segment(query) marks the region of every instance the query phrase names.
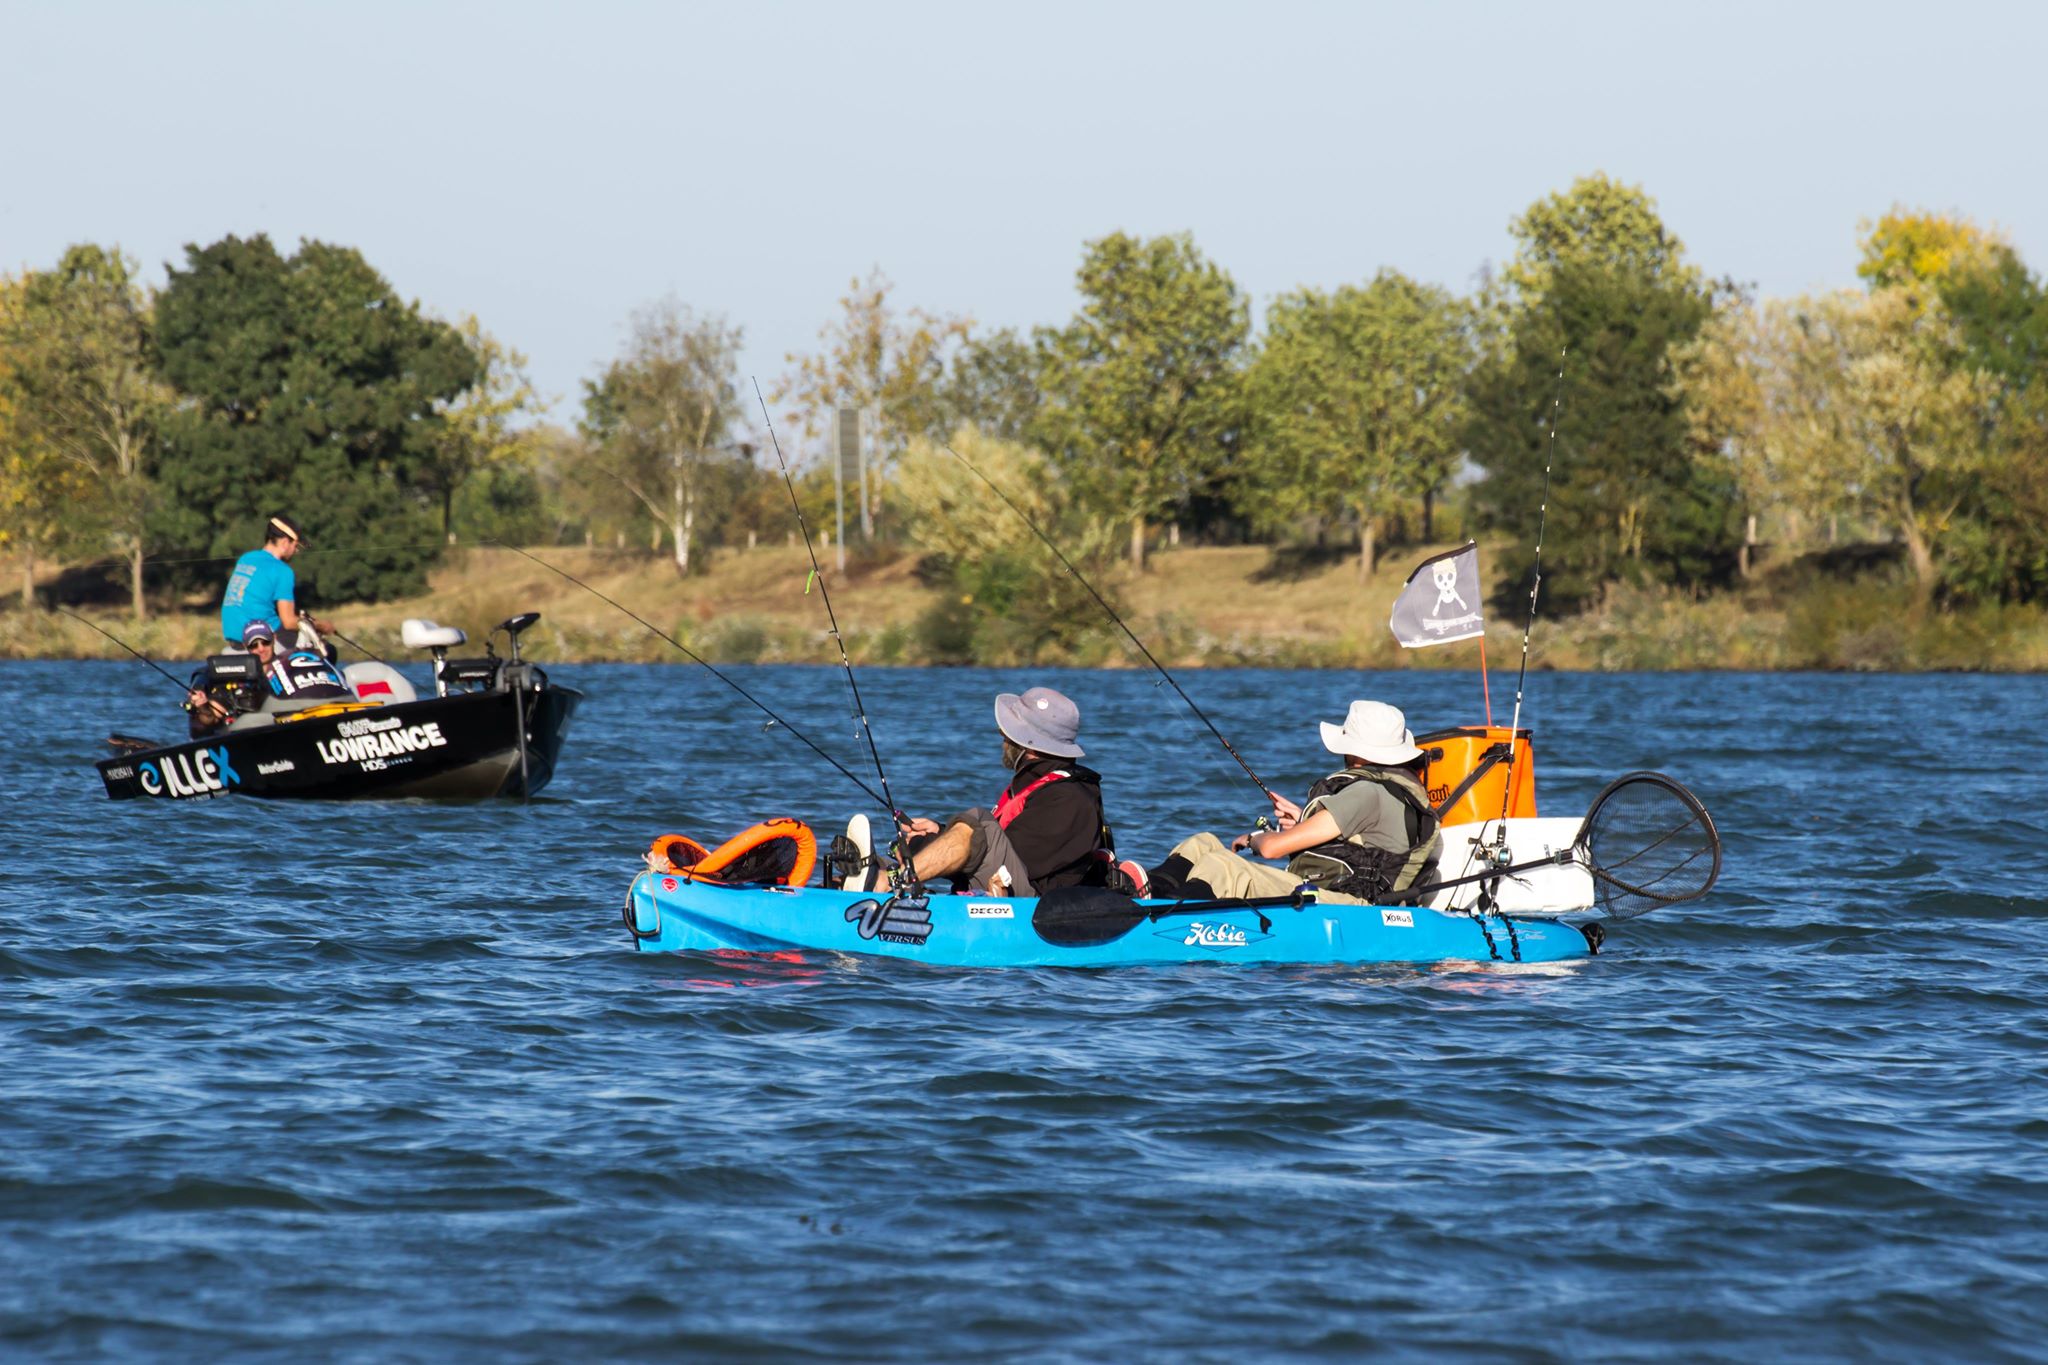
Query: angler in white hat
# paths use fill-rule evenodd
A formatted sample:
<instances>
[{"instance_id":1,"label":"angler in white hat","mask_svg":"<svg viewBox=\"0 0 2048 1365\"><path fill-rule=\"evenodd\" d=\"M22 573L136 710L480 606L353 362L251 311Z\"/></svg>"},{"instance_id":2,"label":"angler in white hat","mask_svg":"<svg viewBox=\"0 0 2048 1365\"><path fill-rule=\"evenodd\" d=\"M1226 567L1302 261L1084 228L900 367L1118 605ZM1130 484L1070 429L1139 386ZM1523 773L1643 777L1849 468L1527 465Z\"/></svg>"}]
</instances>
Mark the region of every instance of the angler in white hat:
<instances>
[{"instance_id":1,"label":"angler in white hat","mask_svg":"<svg viewBox=\"0 0 2048 1365\"><path fill-rule=\"evenodd\" d=\"M1376 700L1353 701L1342 724L1320 723L1323 747L1344 759L1344 768L1314 783L1303 806L1272 796L1279 829L1237 836L1227 847L1216 835L1204 833L1183 841L1148 877L1139 894L1186 899L1236 899L1287 895L1304 882L1315 884L1322 899L1375 904L1399 904L1411 887L1432 881L1441 843L1437 818L1421 779L1427 763L1399 709ZM1287 859L1284 869L1239 857L1242 850L1264 859Z\"/></svg>"}]
</instances>

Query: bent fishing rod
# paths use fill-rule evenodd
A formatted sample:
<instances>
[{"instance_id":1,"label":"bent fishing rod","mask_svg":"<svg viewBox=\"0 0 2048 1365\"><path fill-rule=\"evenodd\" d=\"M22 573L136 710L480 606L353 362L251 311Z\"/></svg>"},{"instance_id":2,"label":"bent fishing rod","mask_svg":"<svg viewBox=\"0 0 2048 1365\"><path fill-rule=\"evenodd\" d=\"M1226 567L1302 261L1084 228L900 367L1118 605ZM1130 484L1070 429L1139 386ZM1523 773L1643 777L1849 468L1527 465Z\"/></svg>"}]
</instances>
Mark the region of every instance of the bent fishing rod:
<instances>
[{"instance_id":1,"label":"bent fishing rod","mask_svg":"<svg viewBox=\"0 0 2048 1365\"><path fill-rule=\"evenodd\" d=\"M628 617L702 667L768 717L770 726L778 726L815 753L871 799L887 805L886 799L850 770L743 686L684 644L614 599L565 570L521 548L493 539L487 543L516 553L583 589Z\"/></svg>"},{"instance_id":2,"label":"bent fishing rod","mask_svg":"<svg viewBox=\"0 0 2048 1365\"><path fill-rule=\"evenodd\" d=\"M182 694L189 694L193 689L190 681L182 681L142 653L83 616L59 605L55 610L84 624L154 670L176 686Z\"/></svg>"},{"instance_id":3,"label":"bent fishing rod","mask_svg":"<svg viewBox=\"0 0 2048 1365\"><path fill-rule=\"evenodd\" d=\"M896 830L896 838L892 841L899 859L899 891L913 889L918 885L905 832L910 818L896 805L858 688L853 668L831 603L825 575L819 563L792 479L757 379L751 379L797 522L828 619L831 636L837 647L856 715L882 790L882 800Z\"/></svg>"},{"instance_id":4,"label":"bent fishing rod","mask_svg":"<svg viewBox=\"0 0 2048 1365\"><path fill-rule=\"evenodd\" d=\"M1034 521L991 479L949 445L941 444L943 448L992 490L996 495L1046 547L1167 683L1265 795L1275 799L1278 795L1257 773L1088 580Z\"/></svg>"}]
</instances>

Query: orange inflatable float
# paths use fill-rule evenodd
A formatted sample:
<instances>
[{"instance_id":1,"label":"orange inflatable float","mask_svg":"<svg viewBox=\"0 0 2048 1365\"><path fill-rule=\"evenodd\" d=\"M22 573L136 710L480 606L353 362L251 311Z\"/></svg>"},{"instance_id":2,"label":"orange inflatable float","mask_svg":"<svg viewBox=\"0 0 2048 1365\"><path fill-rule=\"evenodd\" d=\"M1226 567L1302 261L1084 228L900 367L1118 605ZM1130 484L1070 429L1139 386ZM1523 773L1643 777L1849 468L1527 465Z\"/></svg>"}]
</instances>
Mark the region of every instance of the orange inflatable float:
<instances>
[{"instance_id":1,"label":"orange inflatable float","mask_svg":"<svg viewBox=\"0 0 2048 1365\"><path fill-rule=\"evenodd\" d=\"M673 833L655 838L646 858L654 871L674 874L689 880L733 884L774 884L801 886L808 882L816 862L816 838L809 826L791 817L780 817L756 824L710 851L690 837Z\"/></svg>"}]
</instances>

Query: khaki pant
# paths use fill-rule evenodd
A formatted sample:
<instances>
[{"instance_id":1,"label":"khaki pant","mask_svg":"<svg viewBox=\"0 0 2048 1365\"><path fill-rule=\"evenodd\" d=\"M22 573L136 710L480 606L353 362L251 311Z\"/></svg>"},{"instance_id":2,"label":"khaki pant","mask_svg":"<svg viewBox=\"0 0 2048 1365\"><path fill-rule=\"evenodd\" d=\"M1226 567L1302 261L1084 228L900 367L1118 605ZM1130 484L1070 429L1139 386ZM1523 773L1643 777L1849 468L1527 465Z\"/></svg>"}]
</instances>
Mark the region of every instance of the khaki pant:
<instances>
[{"instance_id":1,"label":"khaki pant","mask_svg":"<svg viewBox=\"0 0 2048 1365\"><path fill-rule=\"evenodd\" d=\"M1191 865L1186 880L1202 882L1212 888L1218 899L1241 899L1288 896L1303 882L1285 868L1253 861L1234 853L1212 833L1194 835L1176 846L1168 856L1184 858ZM1323 903L1365 904L1358 897L1318 891L1317 899Z\"/></svg>"}]
</instances>

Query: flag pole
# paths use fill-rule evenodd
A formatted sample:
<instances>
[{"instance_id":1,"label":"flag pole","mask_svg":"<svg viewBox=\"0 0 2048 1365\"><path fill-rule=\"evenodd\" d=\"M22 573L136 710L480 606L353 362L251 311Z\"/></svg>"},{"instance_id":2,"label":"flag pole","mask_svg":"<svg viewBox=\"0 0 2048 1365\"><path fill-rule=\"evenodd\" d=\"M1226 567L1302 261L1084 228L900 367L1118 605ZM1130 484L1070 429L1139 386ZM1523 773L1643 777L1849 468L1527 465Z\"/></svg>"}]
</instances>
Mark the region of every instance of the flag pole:
<instances>
[{"instance_id":1,"label":"flag pole","mask_svg":"<svg viewBox=\"0 0 2048 1365\"><path fill-rule=\"evenodd\" d=\"M1479 637L1479 645L1482 679L1482 686L1485 703L1486 724L1490 730L1493 725L1490 698L1490 685L1488 678L1485 648L1485 639L1483 631Z\"/></svg>"}]
</instances>

